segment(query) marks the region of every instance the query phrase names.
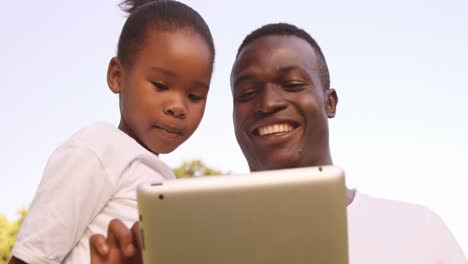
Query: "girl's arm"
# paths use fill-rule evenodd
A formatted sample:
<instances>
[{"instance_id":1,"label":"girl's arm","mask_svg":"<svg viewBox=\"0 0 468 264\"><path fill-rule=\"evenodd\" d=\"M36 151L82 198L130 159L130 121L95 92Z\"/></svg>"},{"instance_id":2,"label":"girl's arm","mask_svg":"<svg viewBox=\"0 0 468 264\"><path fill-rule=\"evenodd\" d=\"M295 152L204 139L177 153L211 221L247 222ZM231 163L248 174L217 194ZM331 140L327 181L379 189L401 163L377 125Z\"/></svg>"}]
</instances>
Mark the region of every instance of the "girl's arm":
<instances>
[{"instance_id":1,"label":"girl's arm","mask_svg":"<svg viewBox=\"0 0 468 264\"><path fill-rule=\"evenodd\" d=\"M76 245L82 237L87 227L114 194L118 179L112 179L107 173L98 155L87 146L67 144L57 149L50 157L43 176L26 218L21 227L12 254L15 258L11 261L16 261L20 259L26 263L40 264L53 263L59 264Z\"/></svg>"}]
</instances>

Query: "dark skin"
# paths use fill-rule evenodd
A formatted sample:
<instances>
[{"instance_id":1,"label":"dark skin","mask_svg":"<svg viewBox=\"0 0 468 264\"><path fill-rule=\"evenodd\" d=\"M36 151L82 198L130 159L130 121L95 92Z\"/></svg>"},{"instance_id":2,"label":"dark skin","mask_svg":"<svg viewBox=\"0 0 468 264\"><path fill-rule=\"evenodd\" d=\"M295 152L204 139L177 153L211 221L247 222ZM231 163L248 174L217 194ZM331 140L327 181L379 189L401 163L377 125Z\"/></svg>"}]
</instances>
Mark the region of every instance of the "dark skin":
<instances>
[{"instance_id":1,"label":"dark skin","mask_svg":"<svg viewBox=\"0 0 468 264\"><path fill-rule=\"evenodd\" d=\"M13 256L9 262L9 264L27 264L27 263ZM115 262L113 263L117 263L119 262Z\"/></svg>"},{"instance_id":2,"label":"dark skin","mask_svg":"<svg viewBox=\"0 0 468 264\"><path fill-rule=\"evenodd\" d=\"M189 29L182 29L175 31L162 31L155 29L149 29L146 35L144 45L135 56L133 63L123 62L117 57L112 58L109 64L107 79L110 90L119 95L121 117L119 129L126 133L144 147L155 154L171 152L191 136L200 123L203 116L212 73L213 61L213 55L203 37ZM120 221L112 221L108 233L108 243L106 254L95 254L93 250L98 247L92 247L92 263L120 263L124 260L130 263L141 263L140 256L133 243L138 247L137 236L129 236L118 232L122 228ZM9 264L22 264L27 263L13 256ZM119 244L128 247L117 250ZM128 260L123 252L132 256ZM139 230L136 225L133 230Z\"/></svg>"},{"instance_id":3,"label":"dark skin","mask_svg":"<svg viewBox=\"0 0 468 264\"><path fill-rule=\"evenodd\" d=\"M141 247L141 239L139 229L139 224L137 221L130 230L119 219L114 219L109 223L107 238L102 235L93 235L90 239L91 263L94 264L108 264L112 263L129 264L136 264L143 263Z\"/></svg>"},{"instance_id":4,"label":"dark skin","mask_svg":"<svg viewBox=\"0 0 468 264\"><path fill-rule=\"evenodd\" d=\"M234 109L233 114L234 126L237 140L248 162L251 171L255 171L332 164L328 141L328 124L327 119L335 116L337 97L335 90L323 86L319 74L315 52L308 42L293 36L268 36L256 40L245 47L241 52L232 69L231 82ZM261 135L262 130L266 130L265 135ZM275 132L275 125L280 127Z\"/></svg>"},{"instance_id":5,"label":"dark skin","mask_svg":"<svg viewBox=\"0 0 468 264\"><path fill-rule=\"evenodd\" d=\"M233 96L233 116L236 138L247 160L251 171L325 165L333 165L329 145L328 119L334 117L338 100L336 91L328 87L324 87L320 77L315 51L308 42L298 37L273 35L259 38L247 45L240 53L234 64L231 75L231 85ZM96 255L105 256L110 254L117 250L122 257L119 261L105 263L141 263L141 258L134 259L136 255L141 254L139 244L129 242L137 240L139 235L137 223L129 230L121 221L113 221L109 227L113 234L109 234L107 239L101 235L94 235L90 241L92 258ZM347 204L351 203L355 193L347 188ZM115 237L124 238L112 249L110 243Z\"/></svg>"},{"instance_id":6,"label":"dark skin","mask_svg":"<svg viewBox=\"0 0 468 264\"><path fill-rule=\"evenodd\" d=\"M143 263L141 247L141 239L139 230L139 222L135 223L130 230L120 221L115 219L110 222L108 230L107 239L100 235L93 235L90 239L91 263L95 264L100 263L120 263L124 264L139 263Z\"/></svg>"},{"instance_id":7,"label":"dark skin","mask_svg":"<svg viewBox=\"0 0 468 264\"><path fill-rule=\"evenodd\" d=\"M150 29L145 40L145 44L135 56L133 63L126 63L121 61L116 57L111 60L108 69L108 84L112 92L119 94L121 118L119 128L133 138L150 151L157 154L171 152L191 136L198 126L203 116L212 72L212 55L203 37L188 29L172 32Z\"/></svg>"}]
</instances>

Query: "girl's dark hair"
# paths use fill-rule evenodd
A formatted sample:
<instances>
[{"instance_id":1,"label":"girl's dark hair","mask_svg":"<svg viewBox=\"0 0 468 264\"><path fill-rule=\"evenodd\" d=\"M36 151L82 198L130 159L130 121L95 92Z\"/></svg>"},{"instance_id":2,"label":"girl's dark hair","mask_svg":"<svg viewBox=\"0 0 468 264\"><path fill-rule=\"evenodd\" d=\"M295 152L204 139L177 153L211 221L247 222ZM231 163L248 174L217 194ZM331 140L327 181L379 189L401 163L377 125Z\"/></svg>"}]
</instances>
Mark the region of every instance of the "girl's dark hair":
<instances>
[{"instance_id":1,"label":"girl's dark hair","mask_svg":"<svg viewBox=\"0 0 468 264\"><path fill-rule=\"evenodd\" d=\"M133 64L136 53L143 47L146 35L149 29L153 29L171 31L183 29L189 29L199 34L207 43L212 54L212 62L214 61L215 51L214 45L211 33L208 26L199 13L190 7L177 1L165 0L125 0L119 5L122 9L130 14L124 25L119 39L117 55L124 64L129 65Z\"/></svg>"}]
</instances>

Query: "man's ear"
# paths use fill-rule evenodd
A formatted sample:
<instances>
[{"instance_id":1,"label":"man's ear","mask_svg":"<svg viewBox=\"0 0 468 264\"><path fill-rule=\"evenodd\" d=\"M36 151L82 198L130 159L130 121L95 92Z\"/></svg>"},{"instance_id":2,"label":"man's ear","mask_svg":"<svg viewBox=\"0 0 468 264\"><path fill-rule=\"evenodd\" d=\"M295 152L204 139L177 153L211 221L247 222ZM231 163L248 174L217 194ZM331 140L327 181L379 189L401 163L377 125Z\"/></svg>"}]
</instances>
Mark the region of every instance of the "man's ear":
<instances>
[{"instance_id":1,"label":"man's ear","mask_svg":"<svg viewBox=\"0 0 468 264\"><path fill-rule=\"evenodd\" d=\"M338 98L337 93L334 88L330 88L326 90L327 108L327 114L328 118L332 118L335 117L337 104L338 104Z\"/></svg>"},{"instance_id":2,"label":"man's ear","mask_svg":"<svg viewBox=\"0 0 468 264\"><path fill-rule=\"evenodd\" d=\"M122 65L118 57L114 57L110 60L107 73L107 82L109 87L112 92L116 94L120 93L121 89L121 83L122 79L123 69Z\"/></svg>"}]
</instances>

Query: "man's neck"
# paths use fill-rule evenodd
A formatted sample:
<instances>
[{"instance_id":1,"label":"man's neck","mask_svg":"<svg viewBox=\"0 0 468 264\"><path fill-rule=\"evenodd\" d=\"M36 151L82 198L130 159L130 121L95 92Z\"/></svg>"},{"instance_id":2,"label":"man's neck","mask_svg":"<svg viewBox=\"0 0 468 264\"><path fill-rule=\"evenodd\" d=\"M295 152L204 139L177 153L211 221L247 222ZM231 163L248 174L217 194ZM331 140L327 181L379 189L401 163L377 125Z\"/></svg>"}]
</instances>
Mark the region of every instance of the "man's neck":
<instances>
[{"instance_id":1,"label":"man's neck","mask_svg":"<svg viewBox=\"0 0 468 264\"><path fill-rule=\"evenodd\" d=\"M346 203L348 207L353 201L355 196L356 191L352 189L349 189L347 186L346 188Z\"/></svg>"},{"instance_id":2,"label":"man's neck","mask_svg":"<svg viewBox=\"0 0 468 264\"><path fill-rule=\"evenodd\" d=\"M346 203L348 207L353 201L355 196L355 190L349 189L348 187L344 187L346 188ZM324 156L318 163L318 164L325 165L333 166L333 162L331 156L331 155L328 150L328 155Z\"/></svg>"}]
</instances>

